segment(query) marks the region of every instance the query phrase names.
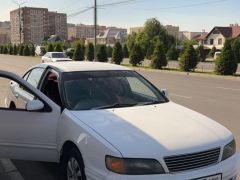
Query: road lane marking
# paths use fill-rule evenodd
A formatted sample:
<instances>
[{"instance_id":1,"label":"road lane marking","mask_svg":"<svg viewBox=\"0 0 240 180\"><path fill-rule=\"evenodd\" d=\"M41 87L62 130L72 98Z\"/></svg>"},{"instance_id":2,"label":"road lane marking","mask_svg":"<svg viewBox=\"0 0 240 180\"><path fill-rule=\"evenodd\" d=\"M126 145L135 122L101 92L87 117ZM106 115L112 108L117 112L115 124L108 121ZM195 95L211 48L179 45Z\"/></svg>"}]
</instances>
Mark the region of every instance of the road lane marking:
<instances>
[{"instance_id":1,"label":"road lane marking","mask_svg":"<svg viewBox=\"0 0 240 180\"><path fill-rule=\"evenodd\" d=\"M229 88L221 87L215 87L218 89L229 90L236 91L240 91L240 89Z\"/></svg>"},{"instance_id":2,"label":"road lane marking","mask_svg":"<svg viewBox=\"0 0 240 180\"><path fill-rule=\"evenodd\" d=\"M192 97L185 96L172 93L170 95L183 98L188 99L192 99Z\"/></svg>"}]
</instances>

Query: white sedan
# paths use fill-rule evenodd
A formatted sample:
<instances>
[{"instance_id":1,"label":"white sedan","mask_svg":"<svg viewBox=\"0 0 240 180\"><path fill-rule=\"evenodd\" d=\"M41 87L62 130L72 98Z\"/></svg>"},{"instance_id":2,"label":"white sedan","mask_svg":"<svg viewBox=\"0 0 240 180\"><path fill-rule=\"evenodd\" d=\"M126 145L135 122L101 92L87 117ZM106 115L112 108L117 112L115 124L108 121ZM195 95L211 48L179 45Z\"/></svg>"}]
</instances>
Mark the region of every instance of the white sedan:
<instances>
[{"instance_id":1,"label":"white sedan","mask_svg":"<svg viewBox=\"0 0 240 180\"><path fill-rule=\"evenodd\" d=\"M0 157L28 160L56 162L62 163L66 180L175 180L197 179L202 180L235 180L240 170L240 155L236 151L236 145L232 133L220 124L196 112L169 101L165 95L166 91L160 91L148 81L136 72L124 67L105 63L87 62L60 62L40 64L32 68L22 78L10 73L0 71L0 76L12 80L10 84L10 92L5 101L6 108L0 110L1 115L0 122Z\"/></svg>"},{"instance_id":2,"label":"white sedan","mask_svg":"<svg viewBox=\"0 0 240 180\"><path fill-rule=\"evenodd\" d=\"M65 53L61 52L48 52L43 56L42 57L42 63L48 62L52 62L67 61L72 61L72 59L71 59L68 57L67 57Z\"/></svg>"}]
</instances>

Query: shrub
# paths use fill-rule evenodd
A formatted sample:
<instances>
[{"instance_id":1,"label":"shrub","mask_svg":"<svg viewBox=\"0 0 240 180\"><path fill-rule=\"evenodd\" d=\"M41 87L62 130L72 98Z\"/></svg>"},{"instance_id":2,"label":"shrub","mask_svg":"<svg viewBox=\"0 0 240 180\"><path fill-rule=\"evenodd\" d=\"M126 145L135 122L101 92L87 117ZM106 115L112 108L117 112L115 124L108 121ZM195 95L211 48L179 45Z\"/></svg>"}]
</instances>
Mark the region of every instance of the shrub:
<instances>
[{"instance_id":1,"label":"shrub","mask_svg":"<svg viewBox=\"0 0 240 180\"><path fill-rule=\"evenodd\" d=\"M83 52L81 44L78 44L74 53L73 59L76 61L83 61L84 59L84 52Z\"/></svg>"},{"instance_id":2,"label":"shrub","mask_svg":"<svg viewBox=\"0 0 240 180\"><path fill-rule=\"evenodd\" d=\"M24 46L23 55L26 56L30 56L30 50L28 45L26 45Z\"/></svg>"},{"instance_id":3,"label":"shrub","mask_svg":"<svg viewBox=\"0 0 240 180\"><path fill-rule=\"evenodd\" d=\"M47 52L53 52L54 50L53 44L49 44L47 50Z\"/></svg>"},{"instance_id":4,"label":"shrub","mask_svg":"<svg viewBox=\"0 0 240 180\"><path fill-rule=\"evenodd\" d=\"M178 60L179 54L174 44L173 46L170 46L172 47L168 50L167 55L167 59L170 60Z\"/></svg>"},{"instance_id":5,"label":"shrub","mask_svg":"<svg viewBox=\"0 0 240 180\"><path fill-rule=\"evenodd\" d=\"M116 42L114 48L113 47L112 58L112 62L116 64L121 64L121 63L123 59L123 53L121 44L118 42Z\"/></svg>"},{"instance_id":6,"label":"shrub","mask_svg":"<svg viewBox=\"0 0 240 180\"><path fill-rule=\"evenodd\" d=\"M94 60L94 47L93 43L89 43L87 46L86 51L87 60L92 61Z\"/></svg>"},{"instance_id":7,"label":"shrub","mask_svg":"<svg viewBox=\"0 0 240 180\"><path fill-rule=\"evenodd\" d=\"M35 49L34 45L31 45L30 50L30 54L31 56L35 56Z\"/></svg>"},{"instance_id":8,"label":"shrub","mask_svg":"<svg viewBox=\"0 0 240 180\"><path fill-rule=\"evenodd\" d=\"M8 54L8 48L5 44L3 51L3 54Z\"/></svg>"},{"instance_id":9,"label":"shrub","mask_svg":"<svg viewBox=\"0 0 240 180\"><path fill-rule=\"evenodd\" d=\"M164 66L167 66L167 61L163 46L161 46L163 45L159 43L156 47L151 58L151 67L155 69L160 69Z\"/></svg>"},{"instance_id":10,"label":"shrub","mask_svg":"<svg viewBox=\"0 0 240 180\"><path fill-rule=\"evenodd\" d=\"M209 53L210 57L214 57L215 53L216 51L217 53L217 50L215 46L213 46L213 47Z\"/></svg>"},{"instance_id":11,"label":"shrub","mask_svg":"<svg viewBox=\"0 0 240 180\"><path fill-rule=\"evenodd\" d=\"M199 61L198 56L195 50L191 44L188 44L185 49L180 58L179 64L180 68L180 70L188 72L195 69Z\"/></svg>"},{"instance_id":12,"label":"shrub","mask_svg":"<svg viewBox=\"0 0 240 180\"><path fill-rule=\"evenodd\" d=\"M138 66L136 65L142 64L140 63L144 60L144 56L142 52L142 48L137 44L135 44L132 49L131 48L129 59L130 57L130 63L134 66Z\"/></svg>"},{"instance_id":13,"label":"shrub","mask_svg":"<svg viewBox=\"0 0 240 180\"><path fill-rule=\"evenodd\" d=\"M54 49L55 52L63 52L63 50L61 44L57 44L55 48Z\"/></svg>"},{"instance_id":14,"label":"shrub","mask_svg":"<svg viewBox=\"0 0 240 180\"><path fill-rule=\"evenodd\" d=\"M13 54L13 49L12 45L9 45L9 49L8 54L11 55Z\"/></svg>"},{"instance_id":15,"label":"shrub","mask_svg":"<svg viewBox=\"0 0 240 180\"><path fill-rule=\"evenodd\" d=\"M13 54L16 55L18 54L18 50L16 44L14 44L13 49Z\"/></svg>"},{"instance_id":16,"label":"shrub","mask_svg":"<svg viewBox=\"0 0 240 180\"><path fill-rule=\"evenodd\" d=\"M129 52L128 48L126 44L124 44L123 49L123 57L125 58L129 58Z\"/></svg>"},{"instance_id":17,"label":"shrub","mask_svg":"<svg viewBox=\"0 0 240 180\"><path fill-rule=\"evenodd\" d=\"M112 56L113 49L110 45L108 46L107 47L107 54L108 58L111 58Z\"/></svg>"},{"instance_id":18,"label":"shrub","mask_svg":"<svg viewBox=\"0 0 240 180\"><path fill-rule=\"evenodd\" d=\"M235 56L234 58L234 53L231 46L231 42L228 40L227 40L224 45L222 52L216 61L215 66L215 72L220 75L234 75L232 74L236 73L237 67L238 66Z\"/></svg>"},{"instance_id":19,"label":"shrub","mask_svg":"<svg viewBox=\"0 0 240 180\"><path fill-rule=\"evenodd\" d=\"M102 62L107 62L108 60L106 49L105 45L101 45L98 50L97 55L97 61Z\"/></svg>"}]
</instances>

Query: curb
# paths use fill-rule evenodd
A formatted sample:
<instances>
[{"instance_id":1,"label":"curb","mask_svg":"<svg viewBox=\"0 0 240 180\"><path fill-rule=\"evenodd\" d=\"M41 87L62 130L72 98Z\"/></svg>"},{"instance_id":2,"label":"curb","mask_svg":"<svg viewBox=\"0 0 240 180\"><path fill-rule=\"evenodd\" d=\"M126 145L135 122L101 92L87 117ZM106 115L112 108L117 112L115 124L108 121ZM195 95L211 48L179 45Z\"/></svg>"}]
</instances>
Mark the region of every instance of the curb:
<instances>
[{"instance_id":1,"label":"curb","mask_svg":"<svg viewBox=\"0 0 240 180\"><path fill-rule=\"evenodd\" d=\"M3 180L24 180L24 179L18 171L14 165L11 161L12 160L6 159L0 159L0 179Z\"/></svg>"}]
</instances>

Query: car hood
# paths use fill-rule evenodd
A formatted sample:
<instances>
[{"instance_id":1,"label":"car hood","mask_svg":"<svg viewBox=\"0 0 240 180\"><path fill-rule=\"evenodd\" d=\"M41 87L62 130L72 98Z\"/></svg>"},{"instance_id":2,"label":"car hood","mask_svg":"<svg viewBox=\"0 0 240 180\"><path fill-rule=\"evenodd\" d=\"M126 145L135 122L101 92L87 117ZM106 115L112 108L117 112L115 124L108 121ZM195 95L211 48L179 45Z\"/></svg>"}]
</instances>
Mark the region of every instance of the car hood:
<instances>
[{"instance_id":1,"label":"car hood","mask_svg":"<svg viewBox=\"0 0 240 180\"><path fill-rule=\"evenodd\" d=\"M121 152L124 157L150 157L148 156L159 158L159 155L164 156L197 152L223 146L233 138L232 133L216 122L198 113L176 104L172 102L171 102L161 104L132 107L103 110L81 111L72 111L73 115L86 124Z\"/></svg>"},{"instance_id":2,"label":"car hood","mask_svg":"<svg viewBox=\"0 0 240 180\"><path fill-rule=\"evenodd\" d=\"M73 59L67 58L52 58L53 63L54 62L59 61L71 61Z\"/></svg>"}]
</instances>

